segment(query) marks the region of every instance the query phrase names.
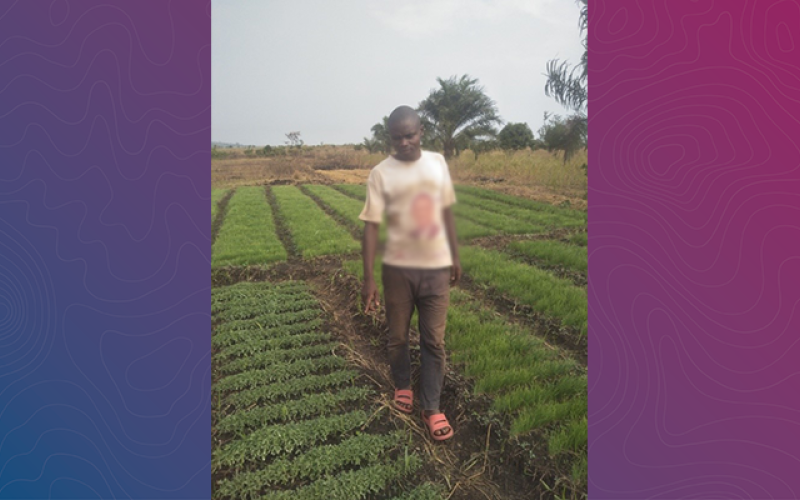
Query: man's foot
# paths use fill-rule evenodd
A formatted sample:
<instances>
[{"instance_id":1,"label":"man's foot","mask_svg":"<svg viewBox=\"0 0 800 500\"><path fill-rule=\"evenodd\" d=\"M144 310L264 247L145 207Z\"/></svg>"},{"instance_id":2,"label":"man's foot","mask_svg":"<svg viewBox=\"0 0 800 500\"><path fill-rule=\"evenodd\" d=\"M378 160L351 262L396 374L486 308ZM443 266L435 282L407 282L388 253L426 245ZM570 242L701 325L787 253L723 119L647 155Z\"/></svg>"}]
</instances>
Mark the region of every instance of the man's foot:
<instances>
[{"instance_id":1,"label":"man's foot","mask_svg":"<svg viewBox=\"0 0 800 500\"><path fill-rule=\"evenodd\" d=\"M422 414L422 418L428 428L432 438L438 441L442 441L450 438L453 434L453 430L444 414L437 410L430 411L426 410Z\"/></svg>"},{"instance_id":2,"label":"man's foot","mask_svg":"<svg viewBox=\"0 0 800 500\"><path fill-rule=\"evenodd\" d=\"M397 409L402 412L408 414L412 413L413 409L413 392L409 389L396 389L394 395L394 404Z\"/></svg>"}]
</instances>

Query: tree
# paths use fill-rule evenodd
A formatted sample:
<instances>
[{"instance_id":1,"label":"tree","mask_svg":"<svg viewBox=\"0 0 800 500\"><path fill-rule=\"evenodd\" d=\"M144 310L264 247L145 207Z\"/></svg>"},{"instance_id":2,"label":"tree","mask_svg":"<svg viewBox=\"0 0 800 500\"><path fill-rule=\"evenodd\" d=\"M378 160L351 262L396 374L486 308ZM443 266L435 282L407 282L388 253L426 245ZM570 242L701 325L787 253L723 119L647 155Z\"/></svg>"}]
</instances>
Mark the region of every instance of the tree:
<instances>
[{"instance_id":1,"label":"tree","mask_svg":"<svg viewBox=\"0 0 800 500\"><path fill-rule=\"evenodd\" d=\"M586 118L577 114L564 118L558 115L550 116L545 112L545 122L539 132L541 139L544 143L548 151L564 151L564 163L569 160L574 153L586 146L587 126Z\"/></svg>"},{"instance_id":2,"label":"tree","mask_svg":"<svg viewBox=\"0 0 800 500\"><path fill-rule=\"evenodd\" d=\"M382 142L377 140L374 138L369 138L365 137L362 144L367 149L369 153L377 153L383 151L383 146Z\"/></svg>"},{"instance_id":3,"label":"tree","mask_svg":"<svg viewBox=\"0 0 800 500\"><path fill-rule=\"evenodd\" d=\"M388 128L388 116L384 116L382 122L374 124L371 129L373 136L373 140L376 141L382 145L382 149L385 154L391 153L391 140Z\"/></svg>"},{"instance_id":4,"label":"tree","mask_svg":"<svg viewBox=\"0 0 800 500\"><path fill-rule=\"evenodd\" d=\"M459 78L454 76L446 80L437 78L440 87L431 91L430 95L420 103L418 108L426 131L427 141L423 138L424 142L438 142L442 148L446 159L458 155L460 150L467 148L472 141L481 137L493 137L496 133L493 125L502 123L495 104L484 92L483 87L478 86L478 80L464 75Z\"/></svg>"},{"instance_id":5,"label":"tree","mask_svg":"<svg viewBox=\"0 0 800 500\"><path fill-rule=\"evenodd\" d=\"M482 140L475 140L470 144L469 149L473 152L475 161L478 161L479 155L496 149L499 147L498 141L493 139L484 139Z\"/></svg>"},{"instance_id":6,"label":"tree","mask_svg":"<svg viewBox=\"0 0 800 500\"><path fill-rule=\"evenodd\" d=\"M292 146L296 148L300 148L305 142L300 138L300 131L293 131L285 134L288 140L284 142L290 146Z\"/></svg>"},{"instance_id":7,"label":"tree","mask_svg":"<svg viewBox=\"0 0 800 500\"><path fill-rule=\"evenodd\" d=\"M587 102L588 98L587 86L588 74L588 48L587 43L588 21L588 0L576 0L581 8L578 22L583 41L584 53L579 64L572 66L567 61L551 60L547 63L547 81L545 87L545 94L553 98L573 113L565 119L556 116L552 122L548 124L548 117L546 113L543 129L547 132L541 135L549 150L559 150L564 151L564 162L581 147L586 147L588 132Z\"/></svg>"},{"instance_id":8,"label":"tree","mask_svg":"<svg viewBox=\"0 0 800 500\"><path fill-rule=\"evenodd\" d=\"M519 150L524 149L533 145L534 138L533 133L530 128L526 123L509 123L498 133L498 140L501 148L507 150Z\"/></svg>"},{"instance_id":9,"label":"tree","mask_svg":"<svg viewBox=\"0 0 800 500\"><path fill-rule=\"evenodd\" d=\"M545 91L546 95L554 98L557 102L578 114L585 114L588 95L587 91L588 69L588 47L587 43L588 21L588 0L578 0L577 4L582 5L579 17L579 24L580 32L583 37L582 44L585 50L580 62L573 66L567 61L562 61L555 59L548 61L547 66Z\"/></svg>"}]
</instances>

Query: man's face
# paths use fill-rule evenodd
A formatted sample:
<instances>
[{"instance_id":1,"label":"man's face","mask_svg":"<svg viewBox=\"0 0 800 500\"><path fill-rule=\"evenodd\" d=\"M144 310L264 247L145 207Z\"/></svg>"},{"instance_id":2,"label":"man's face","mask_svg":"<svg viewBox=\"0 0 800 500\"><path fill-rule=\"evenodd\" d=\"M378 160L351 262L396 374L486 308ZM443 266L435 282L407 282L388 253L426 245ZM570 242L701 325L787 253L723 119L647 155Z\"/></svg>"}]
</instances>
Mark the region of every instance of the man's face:
<instances>
[{"instance_id":1,"label":"man's face","mask_svg":"<svg viewBox=\"0 0 800 500\"><path fill-rule=\"evenodd\" d=\"M410 120L405 120L398 123L390 124L389 131L392 145L396 153L394 157L399 160L404 161L415 161L421 157L421 150L420 146L422 127Z\"/></svg>"}]
</instances>

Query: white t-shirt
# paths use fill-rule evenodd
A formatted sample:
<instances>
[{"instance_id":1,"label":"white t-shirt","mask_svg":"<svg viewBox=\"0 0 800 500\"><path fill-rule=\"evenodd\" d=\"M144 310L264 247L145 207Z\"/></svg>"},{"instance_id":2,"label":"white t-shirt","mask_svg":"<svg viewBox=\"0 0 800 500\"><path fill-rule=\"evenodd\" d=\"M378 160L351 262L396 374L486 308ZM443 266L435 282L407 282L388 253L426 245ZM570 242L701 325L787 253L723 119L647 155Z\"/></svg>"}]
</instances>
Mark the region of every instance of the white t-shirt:
<instances>
[{"instance_id":1,"label":"white t-shirt","mask_svg":"<svg viewBox=\"0 0 800 500\"><path fill-rule=\"evenodd\" d=\"M383 262L387 264L402 267L432 269L452 266L452 259L443 218L442 210L456 202L453 185L445 159L441 154L422 150L420 159L412 162L401 161L389 156L371 170L367 184L367 198L359 219L380 224L384 210L387 216L387 240Z\"/></svg>"}]
</instances>

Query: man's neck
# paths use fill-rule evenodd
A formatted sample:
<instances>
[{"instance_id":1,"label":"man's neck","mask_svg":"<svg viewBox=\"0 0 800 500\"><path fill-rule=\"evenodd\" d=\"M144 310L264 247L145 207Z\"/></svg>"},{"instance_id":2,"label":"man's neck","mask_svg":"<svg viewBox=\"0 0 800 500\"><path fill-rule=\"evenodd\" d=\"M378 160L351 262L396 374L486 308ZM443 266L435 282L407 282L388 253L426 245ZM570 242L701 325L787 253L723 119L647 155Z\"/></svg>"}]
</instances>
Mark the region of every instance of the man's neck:
<instances>
[{"instance_id":1,"label":"man's neck","mask_svg":"<svg viewBox=\"0 0 800 500\"><path fill-rule=\"evenodd\" d=\"M422 154L422 150L420 150L420 151L416 158L412 159L404 159L398 158L395 154L391 156L396 160L400 162L408 163L412 163L417 161L421 158Z\"/></svg>"}]
</instances>

